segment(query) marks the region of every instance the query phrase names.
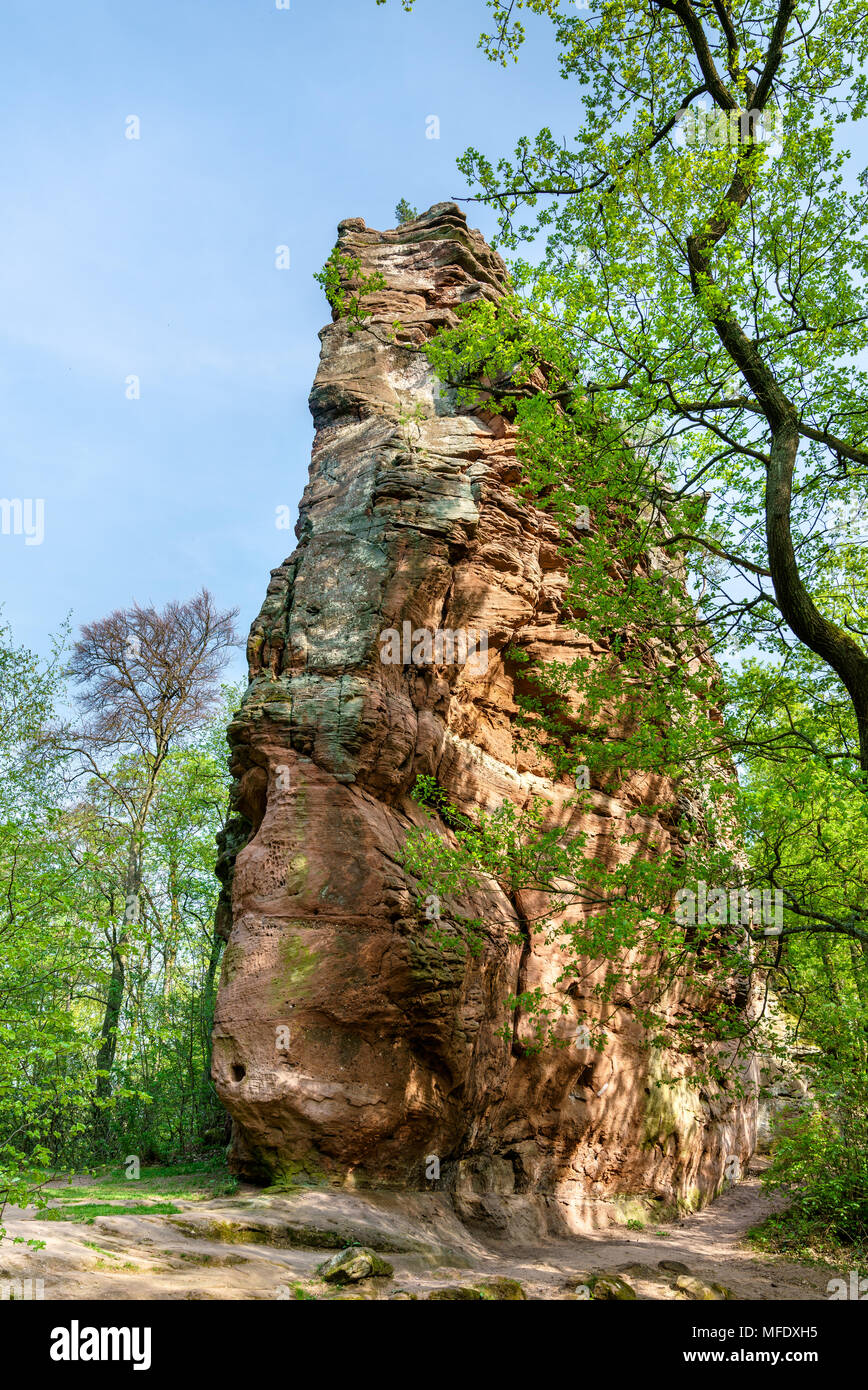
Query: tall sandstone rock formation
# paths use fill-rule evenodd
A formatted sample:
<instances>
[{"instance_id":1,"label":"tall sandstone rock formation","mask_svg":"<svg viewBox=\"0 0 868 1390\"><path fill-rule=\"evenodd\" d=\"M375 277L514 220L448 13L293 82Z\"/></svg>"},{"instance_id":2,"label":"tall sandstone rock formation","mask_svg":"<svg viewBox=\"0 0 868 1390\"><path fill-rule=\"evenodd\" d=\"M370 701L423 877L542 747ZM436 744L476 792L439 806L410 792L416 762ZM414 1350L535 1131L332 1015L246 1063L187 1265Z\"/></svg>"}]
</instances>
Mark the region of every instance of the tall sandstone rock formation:
<instances>
[{"instance_id":1,"label":"tall sandstone rock formation","mask_svg":"<svg viewBox=\"0 0 868 1390\"><path fill-rule=\"evenodd\" d=\"M603 1053L582 1046L575 1020L600 1011L588 980L586 997L563 992L562 1045L531 1053L532 1020L507 1014L507 997L536 986L554 989L562 964L555 949L522 925L527 906L491 885L464 894L464 910L485 923L479 954L450 951L434 941L401 858L407 829L427 814L409 796L420 773L433 774L456 806L468 814L542 794L569 825L573 782L553 783L514 736L516 666L503 654L511 644L533 656L568 661L592 645L563 620L567 575L554 518L519 501L514 431L504 420L458 410L419 348L464 302L502 294L505 266L455 205L441 204L395 231L375 232L359 218L340 223L338 248L388 284L364 301L373 314L357 332L342 318L323 329L321 359L310 400L316 433L293 554L275 570L249 639L250 686L230 729L235 813L221 856L221 922L228 937L215 1019L213 1077L233 1121L233 1167L255 1181L283 1178L450 1191L460 1215L504 1234L602 1224L631 1205L706 1200L753 1150L752 1104L692 1083L683 1058L647 1049L629 998L619 999ZM380 633L408 622L414 629L487 631L486 663L409 665L382 662ZM592 790L593 811L575 827L591 832L594 853L616 861L626 808L641 796L628 780L615 798ZM670 845L671 824L649 823L644 853ZM675 1087L653 1084L667 1071L683 1077Z\"/></svg>"}]
</instances>

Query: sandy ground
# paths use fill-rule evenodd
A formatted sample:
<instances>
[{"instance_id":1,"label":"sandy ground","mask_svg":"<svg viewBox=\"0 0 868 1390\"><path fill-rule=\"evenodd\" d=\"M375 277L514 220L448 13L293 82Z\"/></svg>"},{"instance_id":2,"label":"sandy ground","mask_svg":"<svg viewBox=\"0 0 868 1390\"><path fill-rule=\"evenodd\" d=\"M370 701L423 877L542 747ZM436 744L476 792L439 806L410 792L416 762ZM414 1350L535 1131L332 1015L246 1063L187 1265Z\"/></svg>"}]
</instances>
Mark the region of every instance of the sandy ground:
<instances>
[{"instance_id":1,"label":"sandy ground","mask_svg":"<svg viewBox=\"0 0 868 1390\"><path fill-rule=\"evenodd\" d=\"M393 1279L368 1281L361 1289L365 1297L390 1298L400 1289L422 1298L435 1289L503 1276L521 1281L528 1298L548 1300L576 1299L575 1286L590 1274L617 1273L632 1285L640 1299L670 1300L685 1297L673 1286L679 1271L660 1268L660 1261L677 1262L702 1281L725 1284L740 1301L825 1300L829 1280L848 1271L801 1265L749 1250L740 1243L745 1231L776 1209L776 1201L763 1193L756 1171L700 1212L662 1228L668 1235L619 1227L522 1248L479 1239L466 1230L442 1201L322 1191L286 1198L265 1198L254 1189L241 1189L235 1197L202 1203L178 1202L180 1216L98 1216L92 1225L36 1220L32 1211L6 1210L7 1239L0 1246L0 1280L43 1280L45 1300L290 1299L299 1283L320 1297L329 1293L324 1284L309 1285L319 1264L339 1245L354 1240L374 1246L395 1267ZM11 1242L14 1236L44 1240L47 1248L35 1253Z\"/></svg>"}]
</instances>

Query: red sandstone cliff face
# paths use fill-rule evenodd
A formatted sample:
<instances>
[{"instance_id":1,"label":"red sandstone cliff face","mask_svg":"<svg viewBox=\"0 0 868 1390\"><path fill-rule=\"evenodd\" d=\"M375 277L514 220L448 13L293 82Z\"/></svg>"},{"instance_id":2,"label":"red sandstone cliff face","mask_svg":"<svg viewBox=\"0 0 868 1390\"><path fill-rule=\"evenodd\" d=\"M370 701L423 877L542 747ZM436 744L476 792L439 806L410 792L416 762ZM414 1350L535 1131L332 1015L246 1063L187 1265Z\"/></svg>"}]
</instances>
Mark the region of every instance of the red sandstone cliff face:
<instances>
[{"instance_id":1,"label":"red sandstone cliff face","mask_svg":"<svg viewBox=\"0 0 868 1390\"><path fill-rule=\"evenodd\" d=\"M459 809L468 813L544 795L563 824L571 826L573 783L554 783L514 736L516 669L503 654L512 643L534 656L567 661L593 646L563 622L566 571L553 518L520 502L513 432L505 421L458 411L418 348L465 301L502 292L504 266L455 205L444 204L395 231L375 233L358 218L341 223L339 248L385 278L388 288L364 301L374 315L355 333L343 319L322 330L322 357L310 401L317 431L293 555L275 570L248 646L251 685L230 731L237 817L221 863L224 926L229 932L214 1028L214 1082L234 1122L233 1163L254 1178L306 1173L310 1179L430 1187L433 1155L462 1215L515 1234L604 1222L634 1194L647 1201L703 1200L719 1189L728 1159L743 1163L753 1146L754 1109L727 1093L692 1086L683 1059L647 1050L629 998L619 999L604 1053L580 1045L575 1021L599 1009L591 994L563 993L558 952L522 926L527 906L491 885L465 895L464 910L485 923L479 955L446 950L433 941L400 852L409 826L425 818L409 795L419 773L433 774ZM414 666L381 661L381 632L415 629L487 632L487 662ZM529 1056L530 1020L516 1016L512 1038L503 1037L507 997L541 983L568 1004L559 1032L570 1045ZM592 814L575 826L591 833L594 854L616 863L626 810L640 792L627 782L615 798L594 790ZM669 847L670 827L649 822L642 853ZM685 1078L673 1089L652 1085L667 1069ZM398 344L389 339L395 319L403 325Z\"/></svg>"}]
</instances>

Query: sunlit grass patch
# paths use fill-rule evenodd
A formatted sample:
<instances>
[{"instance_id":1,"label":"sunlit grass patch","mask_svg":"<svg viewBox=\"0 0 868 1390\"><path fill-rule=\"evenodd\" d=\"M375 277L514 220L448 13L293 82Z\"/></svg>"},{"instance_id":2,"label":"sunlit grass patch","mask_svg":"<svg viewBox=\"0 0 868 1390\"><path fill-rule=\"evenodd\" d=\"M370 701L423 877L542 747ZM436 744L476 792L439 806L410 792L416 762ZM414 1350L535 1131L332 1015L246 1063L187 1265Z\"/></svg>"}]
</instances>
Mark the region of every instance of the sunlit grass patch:
<instances>
[{"instance_id":1,"label":"sunlit grass patch","mask_svg":"<svg viewBox=\"0 0 868 1390\"><path fill-rule=\"evenodd\" d=\"M79 1223L90 1224L98 1217L110 1215L162 1215L177 1214L181 1209L171 1202L136 1202L132 1203L92 1202L83 1201L63 1204L47 1208L37 1214L36 1219L47 1221L70 1221Z\"/></svg>"}]
</instances>

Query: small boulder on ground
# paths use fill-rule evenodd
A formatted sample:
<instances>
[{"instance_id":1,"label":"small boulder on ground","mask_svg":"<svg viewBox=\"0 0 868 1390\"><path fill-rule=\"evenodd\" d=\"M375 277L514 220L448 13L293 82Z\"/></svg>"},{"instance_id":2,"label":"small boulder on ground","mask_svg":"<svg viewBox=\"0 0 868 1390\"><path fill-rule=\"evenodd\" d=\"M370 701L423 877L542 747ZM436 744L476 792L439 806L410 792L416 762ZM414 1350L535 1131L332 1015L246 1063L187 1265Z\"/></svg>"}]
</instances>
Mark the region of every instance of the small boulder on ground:
<instances>
[{"instance_id":1,"label":"small boulder on ground","mask_svg":"<svg viewBox=\"0 0 868 1390\"><path fill-rule=\"evenodd\" d=\"M427 1295L428 1301L481 1301L483 1296L478 1289L462 1286L438 1288Z\"/></svg>"},{"instance_id":2,"label":"small boulder on ground","mask_svg":"<svg viewBox=\"0 0 868 1390\"><path fill-rule=\"evenodd\" d=\"M513 1301L526 1301L526 1295L520 1282L507 1277L495 1277L482 1281L478 1286L484 1300Z\"/></svg>"},{"instance_id":3,"label":"small boulder on ground","mask_svg":"<svg viewBox=\"0 0 868 1390\"><path fill-rule=\"evenodd\" d=\"M520 1282L507 1277L492 1277L482 1280L477 1286L464 1286L442 1287L431 1292L428 1296L428 1300L444 1301L526 1301L526 1295Z\"/></svg>"},{"instance_id":4,"label":"small boulder on ground","mask_svg":"<svg viewBox=\"0 0 868 1390\"><path fill-rule=\"evenodd\" d=\"M736 1296L729 1288L719 1283L708 1283L690 1275L680 1275L675 1281L674 1287L682 1293L689 1299L696 1301L714 1301L733 1300Z\"/></svg>"},{"instance_id":5,"label":"small boulder on ground","mask_svg":"<svg viewBox=\"0 0 868 1390\"><path fill-rule=\"evenodd\" d=\"M604 1274L590 1277L587 1282L592 1300L615 1300L620 1301L637 1300L637 1293L628 1282L616 1274Z\"/></svg>"},{"instance_id":6,"label":"small boulder on ground","mask_svg":"<svg viewBox=\"0 0 868 1390\"><path fill-rule=\"evenodd\" d=\"M363 1246L345 1248L318 1267L317 1273L323 1281L340 1285L356 1283L369 1277L390 1277L393 1273L393 1267L372 1250Z\"/></svg>"}]
</instances>

